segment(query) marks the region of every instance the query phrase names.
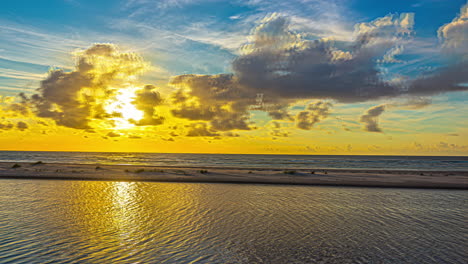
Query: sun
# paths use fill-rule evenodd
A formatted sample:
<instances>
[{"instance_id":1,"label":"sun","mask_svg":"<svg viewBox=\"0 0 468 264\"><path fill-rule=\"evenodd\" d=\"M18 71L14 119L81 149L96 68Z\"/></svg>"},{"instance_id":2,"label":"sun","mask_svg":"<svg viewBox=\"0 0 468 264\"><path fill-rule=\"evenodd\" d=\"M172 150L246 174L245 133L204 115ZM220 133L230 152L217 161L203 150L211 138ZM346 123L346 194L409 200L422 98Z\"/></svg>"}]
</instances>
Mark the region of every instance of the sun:
<instances>
[{"instance_id":1,"label":"sun","mask_svg":"<svg viewBox=\"0 0 468 264\"><path fill-rule=\"evenodd\" d=\"M118 114L121 116L109 118L114 121L116 129L123 129L130 128L135 126L131 121L135 122L141 120L144 116L143 111L137 109L133 103L136 97L136 93L135 93L138 88L133 87L121 88L123 89L118 90L114 97L107 102L104 107L105 111L110 114Z\"/></svg>"}]
</instances>

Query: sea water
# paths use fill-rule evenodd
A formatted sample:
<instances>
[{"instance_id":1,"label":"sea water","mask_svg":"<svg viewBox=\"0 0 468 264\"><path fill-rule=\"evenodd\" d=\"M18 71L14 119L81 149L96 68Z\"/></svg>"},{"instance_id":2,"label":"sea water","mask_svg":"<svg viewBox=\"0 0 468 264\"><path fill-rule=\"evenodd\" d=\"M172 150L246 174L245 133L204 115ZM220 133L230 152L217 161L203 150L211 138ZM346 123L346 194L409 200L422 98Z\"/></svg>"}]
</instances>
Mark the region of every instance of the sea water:
<instances>
[{"instance_id":1,"label":"sea water","mask_svg":"<svg viewBox=\"0 0 468 264\"><path fill-rule=\"evenodd\" d=\"M424 156L376 156L312 155L254 155L232 154L187 154L165 153L141 153L77 152L40 152L18 151L0 151L0 161L17 162L34 162L39 161L51 163L109 164L130 164L139 165L197 167L211 167L276 168L285 169L289 168L296 169L379 169L404 170L430 170L453 171L468 171L468 157Z\"/></svg>"},{"instance_id":2,"label":"sea water","mask_svg":"<svg viewBox=\"0 0 468 264\"><path fill-rule=\"evenodd\" d=\"M0 183L0 263L291 263L466 263L468 242L467 221L467 191L439 190L327 187L270 185L186 183L112 182L88 181L16 180L2 179Z\"/></svg>"}]
</instances>

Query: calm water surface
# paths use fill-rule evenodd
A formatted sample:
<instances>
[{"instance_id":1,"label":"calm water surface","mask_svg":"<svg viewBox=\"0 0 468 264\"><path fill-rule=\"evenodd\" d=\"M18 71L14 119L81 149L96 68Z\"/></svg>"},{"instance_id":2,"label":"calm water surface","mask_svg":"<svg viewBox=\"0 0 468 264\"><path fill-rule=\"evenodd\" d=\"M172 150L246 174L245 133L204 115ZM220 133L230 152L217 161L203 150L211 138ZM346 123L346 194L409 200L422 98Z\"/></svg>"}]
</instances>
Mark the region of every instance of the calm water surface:
<instances>
[{"instance_id":1,"label":"calm water surface","mask_svg":"<svg viewBox=\"0 0 468 264\"><path fill-rule=\"evenodd\" d=\"M467 263L467 219L467 192L463 191L287 186L221 184L63 181L0 180L0 263Z\"/></svg>"}]
</instances>

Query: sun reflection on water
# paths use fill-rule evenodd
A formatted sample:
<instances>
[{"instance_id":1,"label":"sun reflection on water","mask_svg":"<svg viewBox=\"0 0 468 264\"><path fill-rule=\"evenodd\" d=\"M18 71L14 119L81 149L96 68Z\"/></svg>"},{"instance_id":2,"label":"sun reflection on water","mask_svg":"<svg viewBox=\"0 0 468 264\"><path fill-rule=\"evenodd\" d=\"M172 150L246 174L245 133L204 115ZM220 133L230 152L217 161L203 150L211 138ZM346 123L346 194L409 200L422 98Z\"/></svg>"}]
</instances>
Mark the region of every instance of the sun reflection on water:
<instances>
[{"instance_id":1,"label":"sun reflection on water","mask_svg":"<svg viewBox=\"0 0 468 264\"><path fill-rule=\"evenodd\" d=\"M307 187L303 186L278 186L222 184L124 182L74 181L27 181L5 180L0 187L0 196L3 202L0 212L0 262L17 262L21 257L21 263L261 263L328 263L363 262L394 261L401 263L431 262L437 258L444 263L451 263L458 259L463 259L463 230L466 211L462 192L417 190ZM448 244L454 249L441 251Z\"/></svg>"}]
</instances>

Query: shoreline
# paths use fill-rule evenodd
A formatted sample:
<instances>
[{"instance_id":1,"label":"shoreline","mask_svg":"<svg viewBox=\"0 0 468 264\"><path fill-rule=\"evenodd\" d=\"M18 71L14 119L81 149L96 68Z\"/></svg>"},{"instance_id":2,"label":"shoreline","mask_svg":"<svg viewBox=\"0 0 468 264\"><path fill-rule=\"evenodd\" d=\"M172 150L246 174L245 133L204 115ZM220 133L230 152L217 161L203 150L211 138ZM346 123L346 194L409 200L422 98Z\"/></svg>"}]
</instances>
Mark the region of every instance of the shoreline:
<instances>
[{"instance_id":1,"label":"shoreline","mask_svg":"<svg viewBox=\"0 0 468 264\"><path fill-rule=\"evenodd\" d=\"M57 180L107 181L174 182L223 183L254 184L275 184L298 185L327 186L402 188L449 189L468 190L468 171L407 170L369 169L308 169L254 168L235 168L197 167L193 166L187 167L136 165L111 165L89 164L50 163L0 162L0 179ZM16 168L11 168L16 164L20 166Z\"/></svg>"},{"instance_id":2,"label":"shoreline","mask_svg":"<svg viewBox=\"0 0 468 264\"><path fill-rule=\"evenodd\" d=\"M272 167L268 168L264 167L247 167L225 166L221 167L211 166L186 166L164 165L133 164L120 164L88 163L78 163L56 162L45 162L41 164L66 166L70 165L77 166L106 166L111 167L115 166L122 167L155 168L168 169L205 169L228 170L245 170L268 171L282 171L286 170L307 171L313 170L319 172L319 171L336 172L370 173L386 173L384 172L399 174L429 173L441 173L439 174L447 173L449 174L460 173L464 175L468 175L468 171L460 170L447 170L405 169L389 169L367 168L294 168L288 168ZM0 161L0 169L2 169L3 164L15 164L32 165L38 161Z\"/></svg>"}]
</instances>

